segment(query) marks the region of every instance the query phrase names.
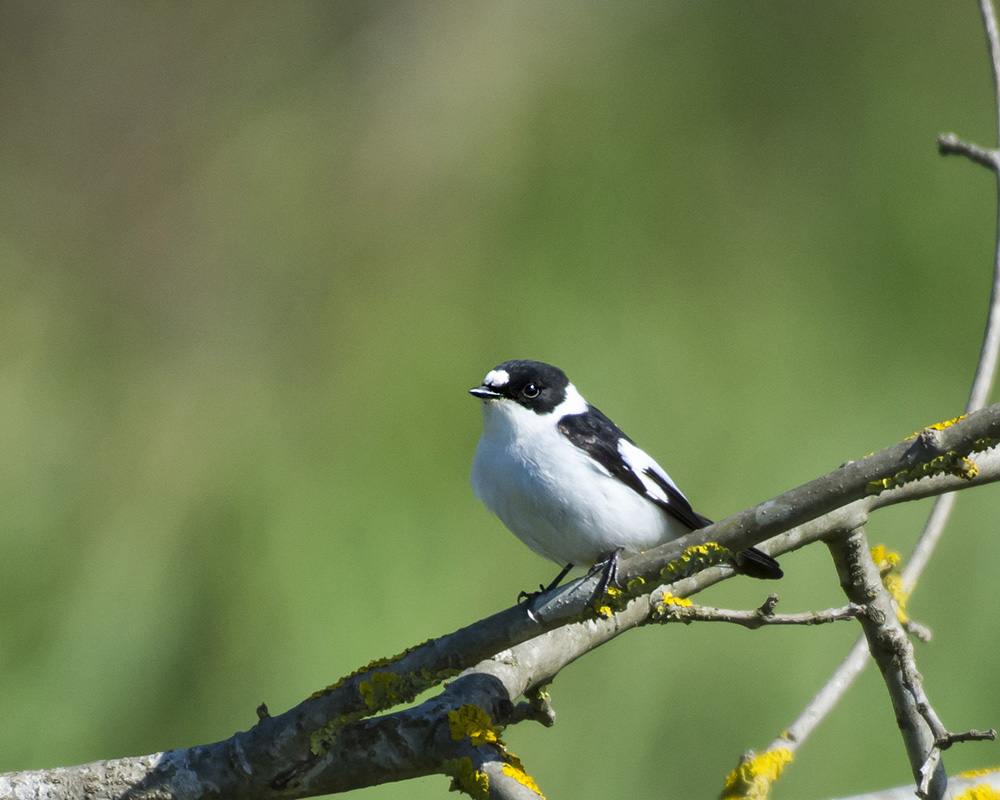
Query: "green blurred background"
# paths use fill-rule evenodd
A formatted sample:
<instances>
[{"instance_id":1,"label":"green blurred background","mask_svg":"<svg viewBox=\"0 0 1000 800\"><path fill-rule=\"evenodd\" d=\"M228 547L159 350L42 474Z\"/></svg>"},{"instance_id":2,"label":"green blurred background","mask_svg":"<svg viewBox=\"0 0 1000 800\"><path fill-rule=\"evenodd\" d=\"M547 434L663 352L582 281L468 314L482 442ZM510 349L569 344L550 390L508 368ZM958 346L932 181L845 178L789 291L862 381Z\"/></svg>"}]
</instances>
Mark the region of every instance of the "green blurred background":
<instances>
[{"instance_id":1,"label":"green blurred background","mask_svg":"<svg viewBox=\"0 0 1000 800\"><path fill-rule=\"evenodd\" d=\"M530 553L473 499L466 475L480 427L479 407L465 392L496 362L520 356L553 361L667 468L703 513L722 518L962 411L981 339L994 242L994 186L985 169L936 155L935 134L950 130L990 145L995 137L988 66L976 3L785 2L317 3L5 3L0 6L0 544L0 771L60 765L206 743L251 726L261 700L276 714L359 665L505 608L519 591L552 577L554 567ZM743 749L763 747L788 724L844 655L857 632L846 626L758 631L703 625L635 632L566 669L552 689L559 720L552 731L524 723L506 739L550 797L714 797ZM966 493L910 609L937 634L917 655L932 700L953 730L997 725L996 488ZM870 669L789 770L775 798L825 797L906 782L910 776L884 689ZM818 545L783 559L782 610L803 610L843 603L827 552ZM868 535L908 553L929 505L879 512ZM703 595L708 603L756 606L773 587L742 580ZM446 778L364 790L365 798L441 798ZM981 743L947 753L952 770L1000 762L998 746Z\"/></svg>"}]
</instances>

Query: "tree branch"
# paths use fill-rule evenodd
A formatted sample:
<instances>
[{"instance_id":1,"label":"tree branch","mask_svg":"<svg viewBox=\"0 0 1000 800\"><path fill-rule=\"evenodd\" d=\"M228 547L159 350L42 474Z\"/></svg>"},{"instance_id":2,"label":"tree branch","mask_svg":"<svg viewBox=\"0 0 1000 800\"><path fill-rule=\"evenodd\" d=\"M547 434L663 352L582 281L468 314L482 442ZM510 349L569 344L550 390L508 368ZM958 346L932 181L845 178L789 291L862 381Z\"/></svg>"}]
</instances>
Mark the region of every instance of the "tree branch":
<instances>
[{"instance_id":1,"label":"tree branch","mask_svg":"<svg viewBox=\"0 0 1000 800\"><path fill-rule=\"evenodd\" d=\"M996 149L986 148L961 140L956 134L951 133L947 134L941 134L937 137L939 153L943 155L962 155L974 162L993 170L1000 169L1000 154Z\"/></svg>"},{"instance_id":2,"label":"tree branch","mask_svg":"<svg viewBox=\"0 0 1000 800\"><path fill-rule=\"evenodd\" d=\"M946 796L950 800L976 800L980 798L991 798L1000 792L1000 771L983 771L949 779L949 784ZM846 798L840 800L913 800L917 786L909 785L867 793Z\"/></svg>"},{"instance_id":3,"label":"tree branch","mask_svg":"<svg viewBox=\"0 0 1000 800\"><path fill-rule=\"evenodd\" d=\"M689 601L670 596L659 601L653 616L654 620L662 623L679 622L690 624L694 622L723 622L740 625L749 629L755 630L768 625L803 625L807 626L852 620L866 613L866 607L860 604L850 603L843 607L821 611L786 614L776 614L773 610L778 600L777 594L771 594L761 607L753 610L737 610L723 609L693 604Z\"/></svg>"},{"instance_id":4,"label":"tree branch","mask_svg":"<svg viewBox=\"0 0 1000 800\"><path fill-rule=\"evenodd\" d=\"M591 607L597 577L583 578L537 599L534 622L519 605L448 635L412 648L395 659L379 660L282 714L262 718L249 730L214 744L138 758L0 776L0 798L82 796L72 791L100 779L105 798L113 799L229 797L254 798L312 796L429 774L455 772L455 760L465 757L446 734L448 713L467 705L479 706L498 729L527 717L512 701L547 684L567 664L627 630L651 622L657 606L653 592L668 575L664 590L676 597L688 596L735 574L727 562L697 571L698 551L714 552L706 542L736 552L781 530L786 531L764 546L776 555L854 527L876 508L1000 480L1000 453L983 451L1000 433L999 404L934 433L911 438L681 540L622 563L621 574L632 576L608 618L595 617ZM437 696L405 711L373 716L414 697L417 693L459 673L467 671ZM836 506L835 491L855 500ZM809 521L788 531L789 521L804 517ZM879 481L890 480L895 488L883 489ZM788 510L788 502L801 503L800 509Z\"/></svg>"},{"instance_id":5,"label":"tree branch","mask_svg":"<svg viewBox=\"0 0 1000 800\"><path fill-rule=\"evenodd\" d=\"M1000 151L963 141L955 134L938 135L939 152L943 155L961 155L992 170L997 175L997 194L994 261L986 325L965 413L974 412L984 407L995 379L1000 349ZM866 641L863 635L855 643L849 653L808 705L782 734L770 744L766 752L785 750L794 752L837 704L867 663L869 655ZM937 498L912 555L902 575L903 592L911 593L939 541L956 499L955 494L945 493ZM1000 36L995 13L991 0L978 0L989 52L994 90L998 137L1000 142Z\"/></svg>"},{"instance_id":6,"label":"tree branch","mask_svg":"<svg viewBox=\"0 0 1000 800\"><path fill-rule=\"evenodd\" d=\"M863 529L859 528L848 535L828 542L846 596L853 602L868 600L868 614L860 620L872 656L881 672L889 692L895 714L919 789L918 796L932 800L941 800L947 785L947 777L939 758L940 752L935 746L939 722L922 692L915 694L921 682L913 659L912 646L900 623L891 597L882 584L878 569L872 560Z\"/></svg>"}]
</instances>

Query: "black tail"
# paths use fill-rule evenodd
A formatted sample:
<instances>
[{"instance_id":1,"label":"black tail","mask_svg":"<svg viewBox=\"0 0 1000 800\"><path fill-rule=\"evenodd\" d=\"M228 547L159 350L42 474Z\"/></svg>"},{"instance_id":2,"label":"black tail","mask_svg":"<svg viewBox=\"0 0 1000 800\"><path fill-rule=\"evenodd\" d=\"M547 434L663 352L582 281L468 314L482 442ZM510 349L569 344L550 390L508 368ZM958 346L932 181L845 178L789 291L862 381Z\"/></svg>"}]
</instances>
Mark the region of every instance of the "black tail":
<instances>
[{"instance_id":1,"label":"black tail","mask_svg":"<svg viewBox=\"0 0 1000 800\"><path fill-rule=\"evenodd\" d=\"M767 580L783 578L783 572L778 562L769 555L754 547L751 547L738 554L735 560L736 567L739 572L754 578Z\"/></svg>"}]
</instances>

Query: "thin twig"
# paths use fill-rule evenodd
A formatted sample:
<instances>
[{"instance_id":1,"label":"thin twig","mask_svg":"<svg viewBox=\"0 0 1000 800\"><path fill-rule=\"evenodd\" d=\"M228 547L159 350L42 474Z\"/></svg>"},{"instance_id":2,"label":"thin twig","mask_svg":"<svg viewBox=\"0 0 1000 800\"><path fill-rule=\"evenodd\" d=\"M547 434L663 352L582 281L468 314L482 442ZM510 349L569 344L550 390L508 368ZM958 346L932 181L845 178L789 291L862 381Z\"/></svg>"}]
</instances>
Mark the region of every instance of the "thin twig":
<instances>
[{"instance_id":1,"label":"thin twig","mask_svg":"<svg viewBox=\"0 0 1000 800\"><path fill-rule=\"evenodd\" d=\"M997 128L1000 132L1000 36L997 21L991 0L979 0L979 6L988 44L994 89L995 101L995 109L997 116Z\"/></svg>"},{"instance_id":2,"label":"thin twig","mask_svg":"<svg viewBox=\"0 0 1000 800\"><path fill-rule=\"evenodd\" d=\"M819 611L784 614L775 614L773 608L778 596L772 594L761 608L750 610L730 610L699 605L669 597L658 603L654 618L658 622L681 622L688 624L695 622L725 622L740 625L749 629L756 629L769 625L802 625L806 626L853 620L866 613L866 607L853 602L841 607Z\"/></svg>"},{"instance_id":3,"label":"thin twig","mask_svg":"<svg viewBox=\"0 0 1000 800\"><path fill-rule=\"evenodd\" d=\"M989 729L985 731L979 731L974 729L965 732L957 733L947 733L936 741L936 745L942 750L948 749L954 744L969 741L995 741L997 736L997 731L994 729Z\"/></svg>"},{"instance_id":4,"label":"thin twig","mask_svg":"<svg viewBox=\"0 0 1000 800\"><path fill-rule=\"evenodd\" d=\"M993 170L997 170L1000 163L997 150L984 147L962 140L956 134L942 134L937 137L939 153L943 155L962 155L979 164Z\"/></svg>"},{"instance_id":5,"label":"thin twig","mask_svg":"<svg viewBox=\"0 0 1000 800\"><path fill-rule=\"evenodd\" d=\"M984 407L996 377L998 357L1000 353L1000 153L962 142L955 137L945 137L951 145L965 147L965 154L979 163L984 163L972 154L989 153L988 164L997 175L996 235L991 292L986 323L978 361L966 408L967 414ZM937 500L912 556L903 572L903 591L910 591L917 582L937 543L954 503L954 496L944 495ZM1000 38L996 16L991 0L978 0L987 40L992 71L997 119L998 142L1000 142ZM942 138L938 145L943 148Z\"/></svg>"},{"instance_id":6,"label":"thin twig","mask_svg":"<svg viewBox=\"0 0 1000 800\"><path fill-rule=\"evenodd\" d=\"M917 622L911 618L907 617L903 622L904 628L909 635L914 637L922 642L927 643L932 640L932 634L929 628Z\"/></svg>"},{"instance_id":7,"label":"thin twig","mask_svg":"<svg viewBox=\"0 0 1000 800\"><path fill-rule=\"evenodd\" d=\"M994 267L989 316L981 350L980 362L967 407L967 412L977 410L985 405L995 377L997 357L1000 352L1000 175L998 175L997 232ZM995 12L991 0L979 0L980 11L983 21L990 53L995 99L995 112L997 116L998 143L1000 143L1000 35Z\"/></svg>"},{"instance_id":8,"label":"thin twig","mask_svg":"<svg viewBox=\"0 0 1000 800\"><path fill-rule=\"evenodd\" d=\"M785 731L768 746L767 751L787 749L794 753L809 737L815 729L837 704L857 677L868 663L870 658L865 637L861 636L855 643L839 667Z\"/></svg>"}]
</instances>

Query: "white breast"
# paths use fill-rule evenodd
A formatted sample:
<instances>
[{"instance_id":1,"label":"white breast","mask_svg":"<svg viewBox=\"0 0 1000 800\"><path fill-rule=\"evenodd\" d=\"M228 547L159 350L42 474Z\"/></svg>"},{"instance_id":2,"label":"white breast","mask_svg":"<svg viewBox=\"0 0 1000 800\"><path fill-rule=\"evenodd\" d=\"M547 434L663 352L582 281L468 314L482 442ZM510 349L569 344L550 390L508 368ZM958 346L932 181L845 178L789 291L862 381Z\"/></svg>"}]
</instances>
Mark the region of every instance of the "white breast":
<instances>
[{"instance_id":1,"label":"white breast","mask_svg":"<svg viewBox=\"0 0 1000 800\"><path fill-rule=\"evenodd\" d=\"M559 432L553 415L539 415L511 401L484 401L484 431L476 449L470 479L476 496L519 538L535 552L562 565L590 566L620 547L629 553L645 550L688 532L686 528L645 498L615 478ZM581 413L587 405L571 385L569 389L571 402L579 397L579 407L562 413Z\"/></svg>"}]
</instances>

